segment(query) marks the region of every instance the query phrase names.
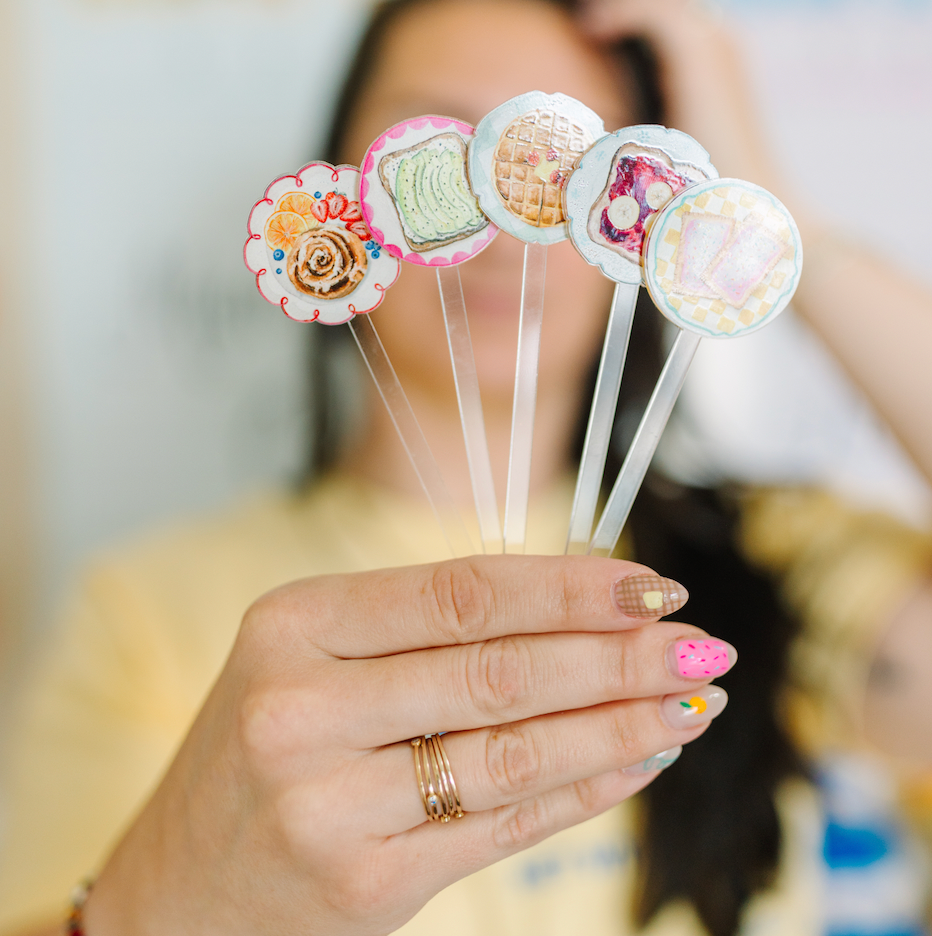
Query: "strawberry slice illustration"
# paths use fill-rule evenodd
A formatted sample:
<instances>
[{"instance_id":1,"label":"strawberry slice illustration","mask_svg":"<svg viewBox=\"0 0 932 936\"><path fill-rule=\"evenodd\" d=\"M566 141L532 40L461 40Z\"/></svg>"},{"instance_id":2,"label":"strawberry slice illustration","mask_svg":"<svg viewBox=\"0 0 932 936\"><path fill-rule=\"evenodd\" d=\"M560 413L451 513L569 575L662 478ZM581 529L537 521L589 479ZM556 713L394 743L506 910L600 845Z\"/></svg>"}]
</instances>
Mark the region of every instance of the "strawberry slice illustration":
<instances>
[{"instance_id":1,"label":"strawberry slice illustration","mask_svg":"<svg viewBox=\"0 0 932 936\"><path fill-rule=\"evenodd\" d=\"M320 223L326 222L328 217L328 203L324 200L317 200L311 207L311 212Z\"/></svg>"},{"instance_id":2,"label":"strawberry slice illustration","mask_svg":"<svg viewBox=\"0 0 932 936\"><path fill-rule=\"evenodd\" d=\"M360 202L356 201L350 201L345 209L339 216L341 220L348 222L352 222L360 220L363 218Z\"/></svg>"},{"instance_id":3,"label":"strawberry slice illustration","mask_svg":"<svg viewBox=\"0 0 932 936\"><path fill-rule=\"evenodd\" d=\"M539 164L540 160L540 155L536 150L532 150L527 157L527 162L530 166L535 167Z\"/></svg>"},{"instance_id":4,"label":"strawberry slice illustration","mask_svg":"<svg viewBox=\"0 0 932 936\"><path fill-rule=\"evenodd\" d=\"M364 220L357 220L346 223L346 228L364 241L371 240L371 234Z\"/></svg>"},{"instance_id":5,"label":"strawberry slice illustration","mask_svg":"<svg viewBox=\"0 0 932 936\"><path fill-rule=\"evenodd\" d=\"M326 199L331 218L340 218L347 207L348 201L346 197L342 194L328 193Z\"/></svg>"}]
</instances>

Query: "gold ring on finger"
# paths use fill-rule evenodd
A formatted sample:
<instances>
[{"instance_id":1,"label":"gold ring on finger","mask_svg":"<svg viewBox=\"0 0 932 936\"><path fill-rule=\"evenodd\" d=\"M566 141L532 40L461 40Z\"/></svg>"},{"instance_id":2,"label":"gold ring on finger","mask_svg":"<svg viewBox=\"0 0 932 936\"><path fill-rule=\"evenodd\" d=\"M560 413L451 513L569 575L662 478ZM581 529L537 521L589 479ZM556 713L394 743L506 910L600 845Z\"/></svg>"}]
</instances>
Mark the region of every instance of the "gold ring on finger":
<instances>
[{"instance_id":1,"label":"gold ring on finger","mask_svg":"<svg viewBox=\"0 0 932 936\"><path fill-rule=\"evenodd\" d=\"M410 742L413 749L416 776L423 804L429 821L447 822L452 818L462 818L464 814L448 758L439 734L432 734L415 738Z\"/></svg>"}]
</instances>

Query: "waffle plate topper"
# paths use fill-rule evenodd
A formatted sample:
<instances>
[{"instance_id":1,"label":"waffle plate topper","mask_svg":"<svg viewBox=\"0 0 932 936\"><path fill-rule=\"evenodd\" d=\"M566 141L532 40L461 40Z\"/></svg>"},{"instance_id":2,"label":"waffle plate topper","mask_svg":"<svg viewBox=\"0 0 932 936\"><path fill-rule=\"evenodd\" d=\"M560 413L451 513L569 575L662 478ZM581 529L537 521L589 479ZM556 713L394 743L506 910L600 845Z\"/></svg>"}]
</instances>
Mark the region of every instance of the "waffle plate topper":
<instances>
[{"instance_id":1,"label":"waffle plate topper","mask_svg":"<svg viewBox=\"0 0 932 936\"><path fill-rule=\"evenodd\" d=\"M534 419L546 269L546 247L567 239L562 190L579 157L605 132L602 119L582 103L565 95L531 91L505 102L480 120L468 151L469 175L481 208L498 227L525 243L525 248L510 452L505 508L504 545L507 552L523 552L526 534Z\"/></svg>"},{"instance_id":2,"label":"waffle plate topper","mask_svg":"<svg viewBox=\"0 0 932 936\"><path fill-rule=\"evenodd\" d=\"M248 221L249 238L244 249L245 264L255 275L259 292L270 302L281 306L286 315L296 321L340 324L376 308L401 271L398 260L384 252L372 236L364 219L358 197L359 173L357 168L312 161L295 175L283 176L273 181L253 208Z\"/></svg>"},{"instance_id":3,"label":"waffle plate topper","mask_svg":"<svg viewBox=\"0 0 932 936\"><path fill-rule=\"evenodd\" d=\"M245 265L255 276L258 289L267 302L280 306L288 317L299 322L318 322L329 325L348 324L454 555L467 555L473 551L469 537L442 479L438 467L368 314L379 306L385 293L398 277L401 263L374 240L364 219L358 195L360 174L356 167L314 161L295 174L275 179L252 209L247 224L249 235L244 248Z\"/></svg>"},{"instance_id":4,"label":"waffle plate topper","mask_svg":"<svg viewBox=\"0 0 932 936\"><path fill-rule=\"evenodd\" d=\"M528 243L554 244L567 238L562 192L577 161L605 132L602 119L581 102L566 95L532 91L513 98L493 110L479 122L468 152L469 173L476 195L483 210L499 228Z\"/></svg>"},{"instance_id":5,"label":"waffle plate topper","mask_svg":"<svg viewBox=\"0 0 932 936\"><path fill-rule=\"evenodd\" d=\"M798 285L802 269L803 251L798 229L790 213L774 195L751 183L730 178L702 182L677 194L657 216L648 235L644 253L644 267L649 293L661 312L680 329L646 409L588 549L603 556L613 551L702 337L729 338L749 334L772 322L788 305Z\"/></svg>"},{"instance_id":6,"label":"waffle plate topper","mask_svg":"<svg viewBox=\"0 0 932 936\"><path fill-rule=\"evenodd\" d=\"M471 125L448 117L430 115L407 120L393 126L372 143L363 159L360 186L360 197L363 216L376 240L393 256L415 264L437 266L458 264L474 256L489 244L498 231L481 210L469 184L466 165L467 147L475 132Z\"/></svg>"},{"instance_id":7,"label":"waffle plate topper","mask_svg":"<svg viewBox=\"0 0 932 936\"><path fill-rule=\"evenodd\" d=\"M564 188L564 206L570 239L582 257L616 283L577 481L566 547L567 552L585 552L592 532L639 289L642 279L642 250L645 238L659 211L675 196L691 185L718 175L705 150L688 134L656 125L628 127L603 136L582 156Z\"/></svg>"},{"instance_id":8,"label":"waffle plate topper","mask_svg":"<svg viewBox=\"0 0 932 936\"><path fill-rule=\"evenodd\" d=\"M430 115L405 120L381 134L370 146L363 159L360 192L363 215L376 241L390 254L411 263L435 267L448 340L477 515L483 548L485 552L501 551L502 535L475 363L458 266L481 252L499 231L483 213L470 186L466 163L467 147L475 132L471 125L449 117Z\"/></svg>"}]
</instances>

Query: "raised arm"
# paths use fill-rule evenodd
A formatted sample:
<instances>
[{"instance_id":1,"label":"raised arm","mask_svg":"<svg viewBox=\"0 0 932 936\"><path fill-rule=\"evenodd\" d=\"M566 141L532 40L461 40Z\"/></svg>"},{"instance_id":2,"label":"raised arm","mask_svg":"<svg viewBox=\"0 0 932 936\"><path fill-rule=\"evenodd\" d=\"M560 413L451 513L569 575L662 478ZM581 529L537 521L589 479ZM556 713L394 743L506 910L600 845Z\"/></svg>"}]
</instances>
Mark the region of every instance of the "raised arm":
<instances>
[{"instance_id":1,"label":"raised arm","mask_svg":"<svg viewBox=\"0 0 932 936\"><path fill-rule=\"evenodd\" d=\"M668 124L693 135L709 152L722 175L746 179L770 189L787 204L799 224L804 247L804 272L794 306L824 341L894 431L925 476L932 481L932 292L894 265L825 228L789 190L778 168L771 163L757 120L740 51L724 19L691 0L594 0L584 5L586 25L603 41L637 34L648 39L657 53Z\"/></svg>"}]
</instances>

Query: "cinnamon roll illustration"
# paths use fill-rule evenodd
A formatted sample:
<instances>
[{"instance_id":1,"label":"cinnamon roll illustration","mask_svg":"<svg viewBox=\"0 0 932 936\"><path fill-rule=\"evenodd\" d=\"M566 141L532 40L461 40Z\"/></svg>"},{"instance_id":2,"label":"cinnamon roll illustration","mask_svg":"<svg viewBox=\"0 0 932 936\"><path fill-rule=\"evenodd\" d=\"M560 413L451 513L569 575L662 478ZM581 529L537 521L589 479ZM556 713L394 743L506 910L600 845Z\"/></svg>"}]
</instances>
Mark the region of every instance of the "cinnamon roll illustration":
<instances>
[{"instance_id":1,"label":"cinnamon roll illustration","mask_svg":"<svg viewBox=\"0 0 932 936\"><path fill-rule=\"evenodd\" d=\"M365 276L367 265L367 254L362 240L350 230L330 227L308 231L298 236L287 256L287 273L292 284L300 291L317 299L336 299L350 294Z\"/></svg>"}]
</instances>

